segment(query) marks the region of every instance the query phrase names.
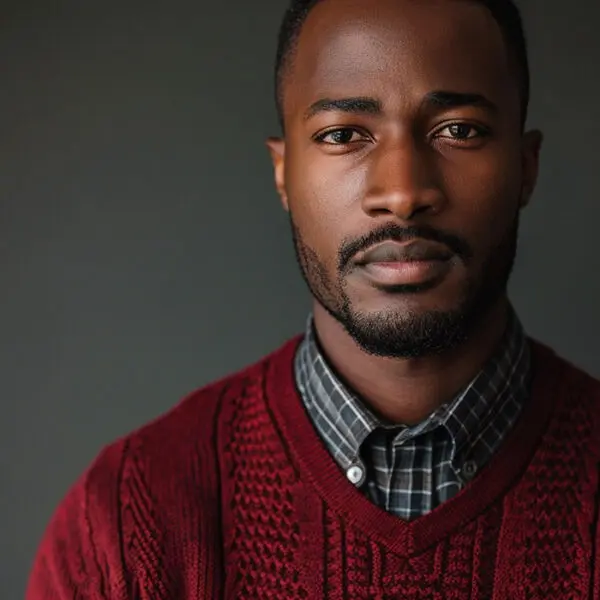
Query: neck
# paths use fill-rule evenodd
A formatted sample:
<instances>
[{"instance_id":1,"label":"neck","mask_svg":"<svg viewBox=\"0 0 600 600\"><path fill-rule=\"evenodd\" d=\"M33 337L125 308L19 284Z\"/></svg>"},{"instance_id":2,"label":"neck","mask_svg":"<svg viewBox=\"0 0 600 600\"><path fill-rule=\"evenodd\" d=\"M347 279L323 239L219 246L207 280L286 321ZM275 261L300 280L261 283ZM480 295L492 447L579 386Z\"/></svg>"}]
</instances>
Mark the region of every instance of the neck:
<instances>
[{"instance_id":1,"label":"neck","mask_svg":"<svg viewBox=\"0 0 600 600\"><path fill-rule=\"evenodd\" d=\"M452 400L454 396L467 386L491 357L502 337L507 324L508 300L504 296L481 320L463 344L443 354L418 358L398 359L370 355L357 345L337 320L318 304L314 302L314 325L320 345L327 359L342 381L360 397L375 413L394 423L412 425L420 422L442 405Z\"/></svg>"}]
</instances>

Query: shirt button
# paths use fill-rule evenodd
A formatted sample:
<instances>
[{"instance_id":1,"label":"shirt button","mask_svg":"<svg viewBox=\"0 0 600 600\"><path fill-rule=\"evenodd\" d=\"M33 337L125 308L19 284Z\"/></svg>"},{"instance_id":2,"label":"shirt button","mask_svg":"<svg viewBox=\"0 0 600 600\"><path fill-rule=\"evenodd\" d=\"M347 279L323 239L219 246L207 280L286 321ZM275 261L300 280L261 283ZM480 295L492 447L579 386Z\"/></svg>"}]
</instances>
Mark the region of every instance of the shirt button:
<instances>
[{"instance_id":1,"label":"shirt button","mask_svg":"<svg viewBox=\"0 0 600 600\"><path fill-rule=\"evenodd\" d=\"M478 466L476 462L471 460L465 462L462 468L461 472L463 477L466 481L470 481L474 477L478 470Z\"/></svg>"},{"instance_id":2,"label":"shirt button","mask_svg":"<svg viewBox=\"0 0 600 600\"><path fill-rule=\"evenodd\" d=\"M350 482L356 486L359 486L363 482L365 474L364 475L364 470L361 466L353 465L346 472L347 477Z\"/></svg>"}]
</instances>

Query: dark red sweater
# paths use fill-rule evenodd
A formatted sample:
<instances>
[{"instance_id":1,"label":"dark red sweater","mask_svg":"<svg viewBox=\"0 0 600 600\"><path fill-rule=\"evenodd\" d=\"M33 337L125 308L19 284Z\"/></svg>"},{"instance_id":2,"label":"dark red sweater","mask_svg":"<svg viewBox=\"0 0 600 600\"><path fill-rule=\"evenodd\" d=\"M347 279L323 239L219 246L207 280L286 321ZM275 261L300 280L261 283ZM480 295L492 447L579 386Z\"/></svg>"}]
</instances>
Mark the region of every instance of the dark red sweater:
<instances>
[{"instance_id":1,"label":"dark red sweater","mask_svg":"<svg viewBox=\"0 0 600 600\"><path fill-rule=\"evenodd\" d=\"M34 564L26 599L31 600L76 600L322 599L489 599L500 600L600 598L600 566L598 468L600 461L600 384L535 343L533 352L534 382L532 398L515 429L490 464L461 493L426 516L406 523L371 504L344 476L325 449L310 423L294 385L293 356L298 340L294 340L255 366L194 393L164 416L105 449L60 505L47 531Z\"/></svg>"}]
</instances>

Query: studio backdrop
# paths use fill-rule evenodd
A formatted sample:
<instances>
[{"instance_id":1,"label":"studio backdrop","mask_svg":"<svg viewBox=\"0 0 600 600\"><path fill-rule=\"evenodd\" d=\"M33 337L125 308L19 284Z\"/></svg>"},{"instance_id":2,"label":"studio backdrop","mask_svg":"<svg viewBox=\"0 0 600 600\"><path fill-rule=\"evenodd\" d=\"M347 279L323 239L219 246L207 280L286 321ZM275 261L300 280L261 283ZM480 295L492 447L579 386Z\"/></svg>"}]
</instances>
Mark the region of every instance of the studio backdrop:
<instances>
[{"instance_id":1,"label":"studio backdrop","mask_svg":"<svg viewBox=\"0 0 600 600\"><path fill-rule=\"evenodd\" d=\"M3 0L0 23L0 598L21 599L35 550L51 514L69 486L104 445L167 410L191 390L260 358L304 327L309 298L295 263L288 222L275 193L264 138L278 132L273 101L272 76L277 29L285 0L99 2ZM595 375L600 375L600 122L597 105L600 94L600 1L523 0L521 4L529 35L533 92L529 126L542 128L546 135L539 187L522 221L519 255L511 286L512 298L529 332Z\"/></svg>"}]
</instances>

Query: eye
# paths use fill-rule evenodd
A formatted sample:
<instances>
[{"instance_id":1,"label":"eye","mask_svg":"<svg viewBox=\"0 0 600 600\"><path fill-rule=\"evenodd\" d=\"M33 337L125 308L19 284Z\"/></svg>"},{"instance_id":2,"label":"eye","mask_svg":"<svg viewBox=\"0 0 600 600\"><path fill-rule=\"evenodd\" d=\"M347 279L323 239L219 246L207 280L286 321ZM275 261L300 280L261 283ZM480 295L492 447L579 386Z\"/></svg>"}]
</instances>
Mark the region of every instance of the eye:
<instances>
[{"instance_id":1,"label":"eye","mask_svg":"<svg viewBox=\"0 0 600 600\"><path fill-rule=\"evenodd\" d=\"M486 137L489 135L489 131L483 127L467 123L453 123L440 129L435 133L435 137L460 142L467 142L474 139Z\"/></svg>"},{"instance_id":2,"label":"eye","mask_svg":"<svg viewBox=\"0 0 600 600\"><path fill-rule=\"evenodd\" d=\"M358 142L365 141L369 138L357 129L349 127L344 127L342 128L331 129L314 137L315 141L319 143L338 146L345 145Z\"/></svg>"}]
</instances>

